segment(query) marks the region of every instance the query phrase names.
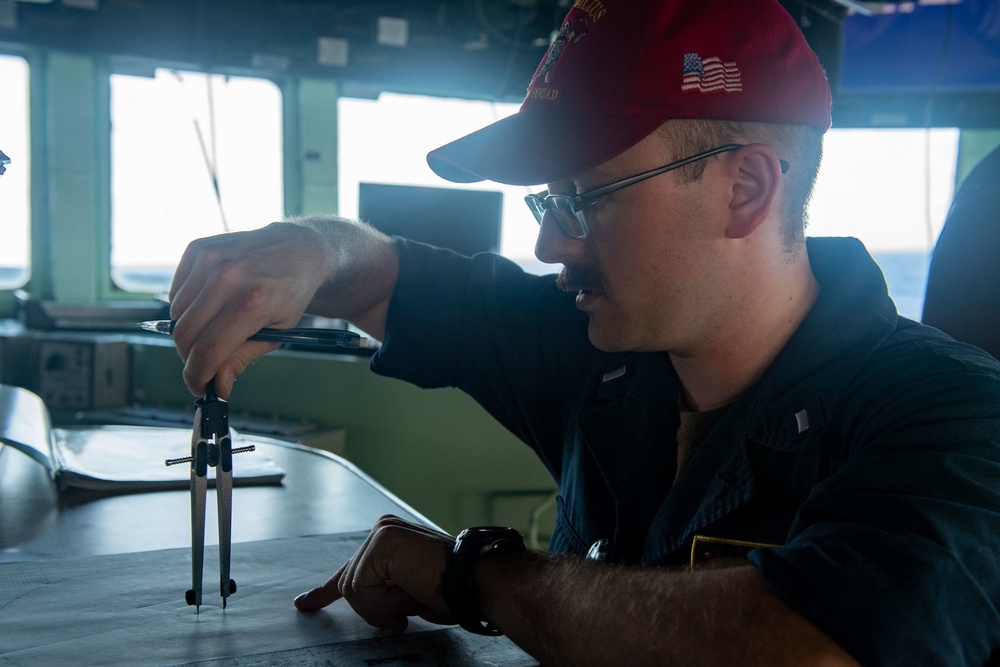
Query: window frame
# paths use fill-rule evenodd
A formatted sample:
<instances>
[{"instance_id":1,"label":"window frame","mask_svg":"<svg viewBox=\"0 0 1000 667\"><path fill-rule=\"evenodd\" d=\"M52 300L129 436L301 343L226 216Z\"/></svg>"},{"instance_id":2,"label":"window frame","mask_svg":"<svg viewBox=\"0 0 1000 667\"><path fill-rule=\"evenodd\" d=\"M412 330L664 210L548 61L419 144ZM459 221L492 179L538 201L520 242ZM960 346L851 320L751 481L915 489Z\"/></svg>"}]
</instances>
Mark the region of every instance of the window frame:
<instances>
[{"instance_id":1,"label":"window frame","mask_svg":"<svg viewBox=\"0 0 1000 667\"><path fill-rule=\"evenodd\" d=\"M253 72L236 72L201 69L192 66L131 59L111 59L106 75L108 130L106 141L108 156L106 167L107 183L106 192L110 203L107 210L107 242L101 244L107 251L107 259L99 269L107 272L106 280L102 275L101 284L107 286L106 291L100 298L107 299L149 298L163 295L161 291L134 289L129 285L116 282L116 271L112 264L114 231L113 201L114 197L113 131L114 121L112 105L112 76L131 76L151 79L155 77L158 70L164 70L211 76L230 76L245 79L254 79L271 83L278 90L281 119L280 131L282 144L281 159L283 168L280 176L283 202L279 216L297 215L301 209L300 201L288 202L287 193L299 191L295 181L289 178L297 172L288 168L289 160L297 159L298 151L290 151L288 145L289 135L287 117L289 113L297 114L297 105L286 103L289 90L295 91L298 86L289 81ZM193 169L205 169L201 162L181 165ZM222 228L206 230L204 236L223 232ZM258 221L250 221L261 227L271 221L262 218ZM205 135L206 142L211 139ZM180 259L179 252L176 261Z\"/></svg>"},{"instance_id":2,"label":"window frame","mask_svg":"<svg viewBox=\"0 0 1000 667\"><path fill-rule=\"evenodd\" d=\"M284 170L282 175L286 216L334 213L338 211L338 132L337 101L342 96L341 84L333 80L243 71L210 71L186 65L60 52L50 49L4 44L0 53L25 59L29 68L30 183L29 279L23 288L36 298L78 302L150 299L154 294L124 291L113 284L111 276L110 217L111 176L110 79L111 73L134 73L137 64L148 67L174 67L207 73L253 76L270 80L281 92ZM0 290L0 316L9 317L16 311L12 288ZM965 158L966 141L960 135L959 164Z\"/></svg>"},{"instance_id":3,"label":"window frame","mask_svg":"<svg viewBox=\"0 0 1000 667\"><path fill-rule=\"evenodd\" d=\"M220 72L149 60L121 59L4 45L0 53L24 58L29 66L30 180L29 278L23 286L0 290L0 317L11 318L17 313L15 293L22 289L36 299L78 303L153 299L159 294L127 291L114 284L111 274L111 146L110 77L112 73L134 74L137 67L173 67L210 74L227 74L267 79L276 85L281 96L284 215L289 216L337 212L336 160L336 102L340 86L334 81L277 76L259 72ZM322 156L310 161L309 154ZM260 220L261 227L271 221ZM327 113L317 112L322 105Z\"/></svg>"}]
</instances>

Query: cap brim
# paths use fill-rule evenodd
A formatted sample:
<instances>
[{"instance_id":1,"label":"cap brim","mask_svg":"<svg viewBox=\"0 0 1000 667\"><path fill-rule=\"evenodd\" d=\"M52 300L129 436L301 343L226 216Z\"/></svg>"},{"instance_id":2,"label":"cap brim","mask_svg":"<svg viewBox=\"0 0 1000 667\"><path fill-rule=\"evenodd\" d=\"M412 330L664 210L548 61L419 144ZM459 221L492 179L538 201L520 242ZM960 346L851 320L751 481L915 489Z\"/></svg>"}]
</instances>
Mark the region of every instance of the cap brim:
<instances>
[{"instance_id":1,"label":"cap brim","mask_svg":"<svg viewBox=\"0 0 1000 667\"><path fill-rule=\"evenodd\" d=\"M431 169L444 179L459 183L470 183L486 180L513 185L533 185L556 182L575 176L612 158L641 140L666 120L658 116L620 118L562 116L521 111L428 153L427 161Z\"/></svg>"}]
</instances>

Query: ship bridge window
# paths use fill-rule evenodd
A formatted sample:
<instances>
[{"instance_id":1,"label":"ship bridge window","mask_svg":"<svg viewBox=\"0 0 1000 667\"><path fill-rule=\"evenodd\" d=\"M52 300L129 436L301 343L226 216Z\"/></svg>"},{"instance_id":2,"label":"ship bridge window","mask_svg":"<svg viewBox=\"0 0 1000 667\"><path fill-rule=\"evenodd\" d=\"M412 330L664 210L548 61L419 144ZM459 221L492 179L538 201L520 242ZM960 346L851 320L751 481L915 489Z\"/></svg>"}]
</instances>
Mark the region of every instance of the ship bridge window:
<instances>
[{"instance_id":1,"label":"ship bridge window","mask_svg":"<svg viewBox=\"0 0 1000 667\"><path fill-rule=\"evenodd\" d=\"M862 241L883 270L890 294L903 316L920 319L930 255L942 227L954 191L959 129L832 129L825 137L823 161L809 209L808 236L854 236ZM440 187L466 187L500 191L504 194L501 253L537 273L555 272L559 267L540 263L532 255L538 227L521 200L532 188L481 183L464 186L445 182L428 169L425 158L428 151L517 111L517 105L383 93L377 101L343 98L339 101L340 136L340 212L347 216L357 216L359 183L367 182Z\"/></svg>"},{"instance_id":2,"label":"ship bridge window","mask_svg":"<svg viewBox=\"0 0 1000 667\"><path fill-rule=\"evenodd\" d=\"M882 270L891 296L901 316L920 320L931 253L942 228L954 192L960 131L953 128L931 129L832 129L825 135L823 160L808 212L807 236L852 236L861 240Z\"/></svg>"},{"instance_id":3,"label":"ship bridge window","mask_svg":"<svg viewBox=\"0 0 1000 667\"><path fill-rule=\"evenodd\" d=\"M4 172L0 179L0 219L2 219L3 241L0 245L0 289L10 289L23 286L29 277L30 181L29 64L20 56L0 54L0 98L2 105L0 112L0 150L10 161L2 166Z\"/></svg>"},{"instance_id":4,"label":"ship bridge window","mask_svg":"<svg viewBox=\"0 0 1000 667\"><path fill-rule=\"evenodd\" d=\"M500 253L531 271L542 274L553 272L559 268L540 263L534 258L533 249L539 227L524 203L524 196L538 189L485 182L468 184L450 183L437 176L427 165L426 156L431 150L516 112L519 104L389 93L383 93L375 100L344 97L339 100L339 209L342 215L355 218L359 213L359 191L362 183L387 184L501 192L502 198Z\"/></svg>"},{"instance_id":5,"label":"ship bridge window","mask_svg":"<svg viewBox=\"0 0 1000 667\"><path fill-rule=\"evenodd\" d=\"M113 281L124 290L158 293L166 291L179 258L190 241L215 234L258 227L265 221L283 218L282 136L281 93L275 83L265 79L218 75L159 68L152 77L113 74L110 81L112 133L111 272Z\"/></svg>"}]
</instances>

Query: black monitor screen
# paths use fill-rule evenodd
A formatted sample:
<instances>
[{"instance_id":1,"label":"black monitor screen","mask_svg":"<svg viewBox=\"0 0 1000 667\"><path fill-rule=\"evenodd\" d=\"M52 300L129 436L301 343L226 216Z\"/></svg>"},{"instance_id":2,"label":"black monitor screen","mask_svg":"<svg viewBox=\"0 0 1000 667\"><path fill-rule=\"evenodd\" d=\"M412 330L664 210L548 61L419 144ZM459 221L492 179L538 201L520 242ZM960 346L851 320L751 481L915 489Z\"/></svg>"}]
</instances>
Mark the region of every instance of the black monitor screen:
<instances>
[{"instance_id":1,"label":"black monitor screen","mask_svg":"<svg viewBox=\"0 0 1000 667\"><path fill-rule=\"evenodd\" d=\"M500 242L502 210L502 192L366 183L359 185L359 217L384 233L395 235L453 250L466 256L485 251L497 252Z\"/></svg>"}]
</instances>

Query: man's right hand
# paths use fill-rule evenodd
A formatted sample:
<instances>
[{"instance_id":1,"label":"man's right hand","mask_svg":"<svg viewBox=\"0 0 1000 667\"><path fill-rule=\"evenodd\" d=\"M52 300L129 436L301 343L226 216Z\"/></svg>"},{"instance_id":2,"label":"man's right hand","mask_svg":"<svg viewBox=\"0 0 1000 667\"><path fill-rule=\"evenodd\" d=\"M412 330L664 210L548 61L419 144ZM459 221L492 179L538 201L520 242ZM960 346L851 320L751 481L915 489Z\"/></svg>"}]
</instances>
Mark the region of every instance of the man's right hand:
<instances>
[{"instance_id":1,"label":"man's right hand","mask_svg":"<svg viewBox=\"0 0 1000 667\"><path fill-rule=\"evenodd\" d=\"M364 225L336 218L308 218L273 224L258 230L232 233L196 240L189 245L178 266L170 290L171 318L177 321L172 335L184 365L184 381L194 394L201 395L207 382L214 377L219 397L229 397L235 378L259 357L276 348L276 344L247 340L263 327L288 328L296 326L304 312L347 319L378 339L384 332L385 318L398 270L398 260L392 240Z\"/></svg>"}]
</instances>

